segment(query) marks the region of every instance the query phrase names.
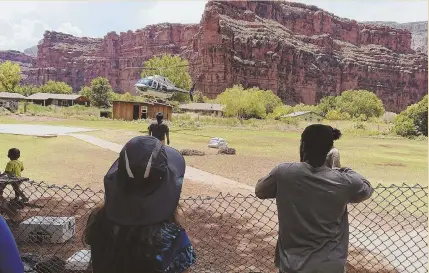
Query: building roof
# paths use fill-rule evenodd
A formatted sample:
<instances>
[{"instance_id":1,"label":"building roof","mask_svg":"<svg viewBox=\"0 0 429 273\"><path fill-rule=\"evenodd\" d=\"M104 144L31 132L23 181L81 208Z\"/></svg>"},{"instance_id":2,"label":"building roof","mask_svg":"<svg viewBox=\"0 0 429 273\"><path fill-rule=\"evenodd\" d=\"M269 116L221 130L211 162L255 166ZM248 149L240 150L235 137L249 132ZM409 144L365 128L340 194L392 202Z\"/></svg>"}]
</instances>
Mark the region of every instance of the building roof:
<instances>
[{"instance_id":1,"label":"building roof","mask_svg":"<svg viewBox=\"0 0 429 273\"><path fill-rule=\"evenodd\" d=\"M60 94L42 93L36 93L34 94L29 96L28 99L33 100L45 100L49 99L66 100L75 100L79 98L79 97L83 97L83 96L76 94Z\"/></svg>"},{"instance_id":2,"label":"building roof","mask_svg":"<svg viewBox=\"0 0 429 273\"><path fill-rule=\"evenodd\" d=\"M223 112L224 105L219 104L201 103L191 103L187 104L183 104L179 105L179 108L183 110L190 110L209 111L219 111Z\"/></svg>"},{"instance_id":3,"label":"building roof","mask_svg":"<svg viewBox=\"0 0 429 273\"><path fill-rule=\"evenodd\" d=\"M311 111L300 111L298 112L291 113L289 114L281 116L284 117L295 117L310 113L317 114L315 115L322 116L318 114Z\"/></svg>"},{"instance_id":4,"label":"building roof","mask_svg":"<svg viewBox=\"0 0 429 273\"><path fill-rule=\"evenodd\" d=\"M140 104L153 105L157 104L155 105L161 105L168 106L172 107L172 105L167 103L154 102L150 102L134 101L118 100L114 100L111 102L116 102L131 103Z\"/></svg>"},{"instance_id":5,"label":"building roof","mask_svg":"<svg viewBox=\"0 0 429 273\"><path fill-rule=\"evenodd\" d=\"M28 98L18 93L1 92L0 93L0 98L15 99L26 99Z\"/></svg>"}]
</instances>

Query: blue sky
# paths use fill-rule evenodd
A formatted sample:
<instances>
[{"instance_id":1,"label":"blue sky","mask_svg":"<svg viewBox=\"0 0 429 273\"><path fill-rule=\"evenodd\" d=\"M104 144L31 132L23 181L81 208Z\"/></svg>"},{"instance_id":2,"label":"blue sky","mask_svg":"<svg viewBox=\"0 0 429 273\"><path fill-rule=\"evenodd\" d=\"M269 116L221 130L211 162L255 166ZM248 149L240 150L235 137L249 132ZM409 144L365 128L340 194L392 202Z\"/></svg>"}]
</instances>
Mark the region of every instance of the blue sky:
<instances>
[{"instance_id":1,"label":"blue sky","mask_svg":"<svg viewBox=\"0 0 429 273\"><path fill-rule=\"evenodd\" d=\"M56 1L0 1L0 50L10 49L23 50L36 44L43 36L44 30L55 30L79 36L102 37L109 31L121 31L134 30L145 27L147 25L165 22L176 23L199 23L206 1L198 0L191 1L70 1L66 2ZM401 22L428 21L428 1L412 0L405 1L371 0L354 1L340 0L321 1L311 0L297 0L295 1L317 6L339 16L360 21L392 21Z\"/></svg>"}]
</instances>

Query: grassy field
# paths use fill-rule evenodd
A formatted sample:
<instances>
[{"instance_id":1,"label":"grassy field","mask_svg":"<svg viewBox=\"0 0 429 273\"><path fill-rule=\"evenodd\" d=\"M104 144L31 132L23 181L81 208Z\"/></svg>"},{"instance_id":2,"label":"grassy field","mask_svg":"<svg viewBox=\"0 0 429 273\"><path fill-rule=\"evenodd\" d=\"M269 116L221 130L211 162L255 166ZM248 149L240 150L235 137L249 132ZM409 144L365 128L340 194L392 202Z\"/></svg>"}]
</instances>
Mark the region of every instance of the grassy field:
<instances>
[{"instance_id":1,"label":"grassy field","mask_svg":"<svg viewBox=\"0 0 429 273\"><path fill-rule=\"evenodd\" d=\"M290 126L275 122L251 121L241 126L236 124L222 125L215 119L210 121L202 119L203 126L187 126L191 121L186 117L181 117L171 124L171 145L178 149L196 149L206 152L206 156L200 157L186 157L187 164L194 167L244 183L254 185L258 179L267 173L278 163L299 160L298 152L300 133L307 124L302 123L297 126ZM353 168L368 178L373 184L416 184L427 185L428 168L427 155L428 148L427 141L398 138L383 133L389 125L383 124L365 124L368 130L356 130L353 122L333 122L332 125L344 131L344 137L335 144L340 151L342 165ZM0 123L20 123L45 124L96 128L101 130L87 133L116 143L123 144L136 135L146 134L147 123L143 121L137 122L128 122L109 120L92 120L61 119L26 116L22 117L10 116L0 116ZM98 183L100 177L110 165L115 155L107 151L103 151L96 147L67 138L71 144L64 143L58 137L58 144L50 145L47 138L44 148L49 150L59 158L59 162L70 160L68 164L55 164L59 173L67 173L69 170L62 171L63 168L69 168L73 164L73 170L78 173L93 165L96 171L98 165L104 166L104 170L94 177L83 178L82 183ZM237 150L237 156L216 155L217 150L206 148L210 137L217 137L227 138L229 145ZM5 150L16 141L16 137L8 136L10 144L4 147L3 141L0 149ZM35 157L34 168L43 170L46 175L45 165L37 167L37 161L42 160ZM29 145L27 141L18 141L19 145ZM77 145L88 152L78 152ZM47 179L39 173L34 174L41 179ZM110 157L99 154L103 152L110 154ZM90 182L91 178L97 182Z\"/></svg>"},{"instance_id":2,"label":"grassy field","mask_svg":"<svg viewBox=\"0 0 429 273\"><path fill-rule=\"evenodd\" d=\"M200 157L186 157L187 164L191 166L254 186L258 179L267 173L277 164L281 162L291 162L299 160L299 143L300 133L294 132L261 131L237 130L203 129L195 131L176 131L171 134L171 145L178 149L196 149L206 152L206 156ZM365 176L373 183L390 184L420 184L427 185L428 168L427 163L427 142L414 140L398 139L382 139L352 136L345 135L341 140L337 141L336 146L340 151L342 165L351 167ZM124 144L131 138L140 133L131 131L103 130L89 133L90 134L117 143ZM216 136L226 138L230 147L237 149L237 156L216 155L216 150L207 148L208 138Z\"/></svg>"},{"instance_id":3,"label":"grassy field","mask_svg":"<svg viewBox=\"0 0 429 273\"><path fill-rule=\"evenodd\" d=\"M19 148L21 152L21 160L23 161L25 169L21 176L30 178L37 181L44 181L50 184L62 184L73 186L77 184L85 187L90 186L99 189L103 188L103 177L116 158L117 154L68 136L63 136L52 138L40 138L29 136L20 136L0 134L0 167L3 172L8 161L7 154L8 149L14 147Z\"/></svg>"}]
</instances>

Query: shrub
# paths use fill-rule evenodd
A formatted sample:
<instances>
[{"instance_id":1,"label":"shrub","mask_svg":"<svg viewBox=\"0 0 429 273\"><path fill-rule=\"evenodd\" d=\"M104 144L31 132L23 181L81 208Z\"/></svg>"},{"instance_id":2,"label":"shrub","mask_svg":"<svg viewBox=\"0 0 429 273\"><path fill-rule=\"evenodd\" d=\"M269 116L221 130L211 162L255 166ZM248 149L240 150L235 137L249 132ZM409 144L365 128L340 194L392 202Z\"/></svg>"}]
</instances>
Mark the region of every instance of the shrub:
<instances>
[{"instance_id":1,"label":"shrub","mask_svg":"<svg viewBox=\"0 0 429 273\"><path fill-rule=\"evenodd\" d=\"M49 80L48 82L41 86L40 85L39 91L43 93L65 94L71 94L74 92L73 91L72 87L65 83L64 82L56 81Z\"/></svg>"},{"instance_id":2,"label":"shrub","mask_svg":"<svg viewBox=\"0 0 429 273\"><path fill-rule=\"evenodd\" d=\"M358 123L354 124L354 129L361 130L366 130L366 128L365 124L361 122L356 122Z\"/></svg>"},{"instance_id":3,"label":"shrub","mask_svg":"<svg viewBox=\"0 0 429 273\"><path fill-rule=\"evenodd\" d=\"M421 101L408 107L407 109L402 112L397 116L393 130L396 134L401 136L408 137L423 135L424 136L428 136L428 99L427 94Z\"/></svg>"},{"instance_id":4,"label":"shrub","mask_svg":"<svg viewBox=\"0 0 429 273\"><path fill-rule=\"evenodd\" d=\"M342 112L346 112L352 117L357 118L364 114L366 118L375 117L379 117L384 114L385 110L382 101L373 93L369 91L363 90L351 90L349 91L344 91L340 96L336 98L336 109Z\"/></svg>"},{"instance_id":5,"label":"shrub","mask_svg":"<svg viewBox=\"0 0 429 273\"><path fill-rule=\"evenodd\" d=\"M292 106L284 105L280 106L276 106L278 107L274 108L273 112L268 115L267 117L273 119L279 119L280 117L291 113L294 112Z\"/></svg>"},{"instance_id":6,"label":"shrub","mask_svg":"<svg viewBox=\"0 0 429 273\"><path fill-rule=\"evenodd\" d=\"M349 120L351 118L349 114L346 112L341 113L340 111L336 110L329 110L325 116L326 119L331 120Z\"/></svg>"},{"instance_id":7,"label":"shrub","mask_svg":"<svg viewBox=\"0 0 429 273\"><path fill-rule=\"evenodd\" d=\"M418 135L416 133L414 122L409 116L405 115L400 115L396 120L395 125L393 128L393 132L398 135L406 137Z\"/></svg>"},{"instance_id":8,"label":"shrub","mask_svg":"<svg viewBox=\"0 0 429 273\"><path fill-rule=\"evenodd\" d=\"M236 85L227 89L216 98L216 101L221 104L225 105L225 115L228 117L235 117L247 119L254 118L266 118L268 114L272 113L277 107L282 105L281 99L275 95L271 90L261 90L257 88L245 89L240 85Z\"/></svg>"}]
</instances>

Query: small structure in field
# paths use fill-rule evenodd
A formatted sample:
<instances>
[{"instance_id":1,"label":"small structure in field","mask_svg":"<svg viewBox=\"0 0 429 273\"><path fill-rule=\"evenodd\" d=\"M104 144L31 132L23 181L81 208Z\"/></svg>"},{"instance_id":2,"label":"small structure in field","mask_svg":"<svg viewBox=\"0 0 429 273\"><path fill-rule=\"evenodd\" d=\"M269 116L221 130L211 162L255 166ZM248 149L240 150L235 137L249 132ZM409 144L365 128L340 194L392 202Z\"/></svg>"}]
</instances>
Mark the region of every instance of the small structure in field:
<instances>
[{"instance_id":1,"label":"small structure in field","mask_svg":"<svg viewBox=\"0 0 429 273\"><path fill-rule=\"evenodd\" d=\"M179 152L184 156L204 156L205 154L204 152L196 150L190 149L184 149Z\"/></svg>"},{"instance_id":2,"label":"small structure in field","mask_svg":"<svg viewBox=\"0 0 429 273\"><path fill-rule=\"evenodd\" d=\"M219 104L201 103L190 103L188 104L183 104L179 105L180 110L183 112L190 112L197 113L203 115L211 115L220 117L223 116L224 110L224 105Z\"/></svg>"},{"instance_id":3,"label":"small structure in field","mask_svg":"<svg viewBox=\"0 0 429 273\"><path fill-rule=\"evenodd\" d=\"M292 118L299 119L304 121L315 122L315 121L319 122L323 120L323 116L311 111L302 111L300 112L296 112L281 116L281 118Z\"/></svg>"},{"instance_id":4,"label":"small structure in field","mask_svg":"<svg viewBox=\"0 0 429 273\"><path fill-rule=\"evenodd\" d=\"M127 121L142 119L155 119L157 113L160 112L164 114L164 120L171 120L173 109L173 107L169 104L157 102L147 102L125 101L121 101L117 100L113 102L113 118L118 119L129 120Z\"/></svg>"},{"instance_id":5,"label":"small structure in field","mask_svg":"<svg viewBox=\"0 0 429 273\"><path fill-rule=\"evenodd\" d=\"M59 106L67 107L68 106L79 105L90 106L90 102L88 98L87 97L76 94L61 94L41 93L36 93L27 97L28 102L29 101L39 105L46 106L52 105Z\"/></svg>"}]
</instances>

